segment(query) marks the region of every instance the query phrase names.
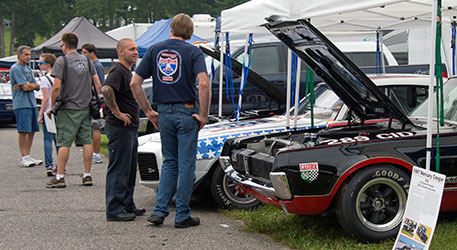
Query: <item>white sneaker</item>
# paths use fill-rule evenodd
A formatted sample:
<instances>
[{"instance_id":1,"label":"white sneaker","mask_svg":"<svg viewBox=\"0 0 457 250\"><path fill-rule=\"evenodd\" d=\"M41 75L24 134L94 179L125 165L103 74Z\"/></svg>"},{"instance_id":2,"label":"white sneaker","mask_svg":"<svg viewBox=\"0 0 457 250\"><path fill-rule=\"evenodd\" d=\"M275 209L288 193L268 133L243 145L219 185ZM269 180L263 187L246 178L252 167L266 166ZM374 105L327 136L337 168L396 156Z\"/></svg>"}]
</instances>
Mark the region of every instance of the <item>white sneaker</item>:
<instances>
[{"instance_id":1,"label":"white sneaker","mask_svg":"<svg viewBox=\"0 0 457 250\"><path fill-rule=\"evenodd\" d=\"M99 164L103 163L103 159L101 155L98 156L94 154L93 153L92 164Z\"/></svg>"},{"instance_id":2,"label":"white sneaker","mask_svg":"<svg viewBox=\"0 0 457 250\"><path fill-rule=\"evenodd\" d=\"M29 168L27 167L32 167L36 165L36 162L31 160L30 158L26 158L20 161L20 166L22 167Z\"/></svg>"},{"instance_id":3,"label":"white sneaker","mask_svg":"<svg viewBox=\"0 0 457 250\"><path fill-rule=\"evenodd\" d=\"M40 165L44 162L42 160L38 160L31 157L28 157L28 160L35 162L35 165Z\"/></svg>"}]
</instances>

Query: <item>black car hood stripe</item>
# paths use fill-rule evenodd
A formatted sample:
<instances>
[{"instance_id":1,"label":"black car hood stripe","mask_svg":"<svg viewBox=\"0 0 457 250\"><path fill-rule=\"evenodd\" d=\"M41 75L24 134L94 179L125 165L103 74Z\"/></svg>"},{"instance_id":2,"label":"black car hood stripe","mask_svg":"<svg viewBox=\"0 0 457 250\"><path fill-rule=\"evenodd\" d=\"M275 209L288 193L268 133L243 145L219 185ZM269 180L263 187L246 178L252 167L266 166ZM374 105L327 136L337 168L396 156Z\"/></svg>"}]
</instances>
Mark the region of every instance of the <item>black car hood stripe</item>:
<instances>
[{"instance_id":1,"label":"black car hood stripe","mask_svg":"<svg viewBox=\"0 0 457 250\"><path fill-rule=\"evenodd\" d=\"M285 91L271 83L261 76L252 70L249 70L248 77L247 81L262 91L273 100L280 105L284 105L286 101L285 98ZM210 49L204 46L200 46L201 50L207 55L219 61L220 59L220 51L218 50ZM232 58L231 60L232 66L232 70L240 75L242 74L242 66L239 62ZM225 53L224 56L225 58Z\"/></svg>"},{"instance_id":2,"label":"black car hood stripe","mask_svg":"<svg viewBox=\"0 0 457 250\"><path fill-rule=\"evenodd\" d=\"M390 100L386 95L382 93L376 85L330 41L312 25L308 22L304 20L271 22L264 25L268 30L283 42L301 58L315 73L321 77L355 114L364 120L382 118L395 118L404 123L412 123Z\"/></svg>"}]
</instances>

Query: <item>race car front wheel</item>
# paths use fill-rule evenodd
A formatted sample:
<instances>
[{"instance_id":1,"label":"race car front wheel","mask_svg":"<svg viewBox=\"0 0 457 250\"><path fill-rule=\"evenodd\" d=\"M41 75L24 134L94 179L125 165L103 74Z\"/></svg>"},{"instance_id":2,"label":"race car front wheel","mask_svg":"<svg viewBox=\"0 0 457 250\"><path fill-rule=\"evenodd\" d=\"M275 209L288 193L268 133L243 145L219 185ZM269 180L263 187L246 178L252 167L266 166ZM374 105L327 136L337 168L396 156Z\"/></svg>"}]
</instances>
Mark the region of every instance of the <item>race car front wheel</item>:
<instances>
[{"instance_id":1,"label":"race car front wheel","mask_svg":"<svg viewBox=\"0 0 457 250\"><path fill-rule=\"evenodd\" d=\"M244 193L243 187L226 176L221 166L217 165L216 164L213 174L211 182L211 192L214 199L218 207L229 208L251 208L256 207L262 203L254 197Z\"/></svg>"},{"instance_id":2,"label":"race car front wheel","mask_svg":"<svg viewBox=\"0 0 457 250\"><path fill-rule=\"evenodd\" d=\"M395 237L398 232L402 218L406 208L407 194L410 181L410 177L403 171L391 165L378 165L364 168L354 175L340 190L336 203L336 213L341 226L350 234L361 241L366 242L378 242L390 238Z\"/></svg>"}]
</instances>

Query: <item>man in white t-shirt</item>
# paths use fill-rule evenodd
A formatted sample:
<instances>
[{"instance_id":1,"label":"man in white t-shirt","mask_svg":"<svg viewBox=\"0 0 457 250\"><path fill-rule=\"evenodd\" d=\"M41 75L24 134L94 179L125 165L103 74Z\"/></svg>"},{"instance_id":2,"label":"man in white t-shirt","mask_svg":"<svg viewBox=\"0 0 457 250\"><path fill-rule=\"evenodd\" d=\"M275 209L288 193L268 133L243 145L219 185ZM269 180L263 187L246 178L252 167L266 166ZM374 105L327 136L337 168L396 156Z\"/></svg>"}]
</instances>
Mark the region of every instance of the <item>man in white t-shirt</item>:
<instances>
[{"instance_id":1,"label":"man in white t-shirt","mask_svg":"<svg viewBox=\"0 0 457 250\"><path fill-rule=\"evenodd\" d=\"M50 109L51 105L51 100L50 95L52 86L54 79L51 75L52 68L57 58L53 54L47 53L43 53L40 57L38 62L40 70L45 72L45 75L40 79L40 83L42 94L42 102L39 115L38 117L38 121L43 127L44 152L45 158L45 164L47 176L54 176L57 169L53 167L52 146L53 141L56 148L56 152L58 152L58 148L56 144L56 134L48 132L46 124L44 120L44 114Z\"/></svg>"}]
</instances>

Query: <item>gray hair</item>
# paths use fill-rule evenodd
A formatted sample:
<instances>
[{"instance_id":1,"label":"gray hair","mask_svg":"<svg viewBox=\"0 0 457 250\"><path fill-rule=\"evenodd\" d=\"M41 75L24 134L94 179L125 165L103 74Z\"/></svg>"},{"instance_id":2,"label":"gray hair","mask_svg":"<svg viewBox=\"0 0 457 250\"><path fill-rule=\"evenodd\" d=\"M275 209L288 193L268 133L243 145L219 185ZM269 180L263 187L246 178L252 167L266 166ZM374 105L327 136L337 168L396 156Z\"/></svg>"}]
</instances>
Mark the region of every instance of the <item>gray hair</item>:
<instances>
[{"instance_id":1,"label":"gray hair","mask_svg":"<svg viewBox=\"0 0 457 250\"><path fill-rule=\"evenodd\" d=\"M22 53L24 49L31 50L31 47L23 45L22 45L18 47L17 50L17 55L23 54Z\"/></svg>"}]
</instances>

